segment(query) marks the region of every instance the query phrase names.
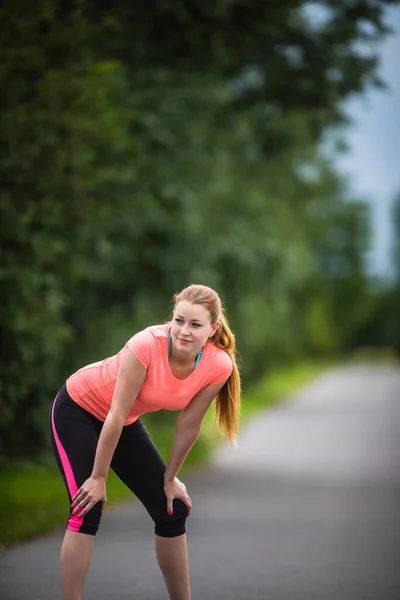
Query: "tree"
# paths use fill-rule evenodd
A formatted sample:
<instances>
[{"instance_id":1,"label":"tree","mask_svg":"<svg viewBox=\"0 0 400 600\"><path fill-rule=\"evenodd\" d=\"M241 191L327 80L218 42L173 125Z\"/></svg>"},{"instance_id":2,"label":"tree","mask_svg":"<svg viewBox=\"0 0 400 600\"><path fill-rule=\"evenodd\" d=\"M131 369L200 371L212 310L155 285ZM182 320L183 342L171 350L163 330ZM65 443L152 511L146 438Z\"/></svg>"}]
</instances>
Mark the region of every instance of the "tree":
<instances>
[{"instance_id":1,"label":"tree","mask_svg":"<svg viewBox=\"0 0 400 600\"><path fill-rule=\"evenodd\" d=\"M174 291L189 283L201 281L219 288L238 338L245 378L257 376L267 364L291 359L307 351L326 351L350 345L357 294L363 294L362 252L365 215L360 205L347 205L336 174L320 152L319 143L326 128L343 121L342 102L350 93L363 91L377 81L375 59L358 48L361 41L377 41L386 31L383 20L384 1L325 2L326 16L316 25L307 15L305 2L286 0L273 8L262 2L217 1L213 3L190 0L170 3L44 0L32 6L19 0L4 5L0 14L1 40L0 81L8 92L0 98L0 171L3 182L0 204L4 248L1 274L5 305L0 324L3 341L0 438L0 457L31 456L42 448L49 399L72 369L115 350L138 328L165 317L165 306ZM351 303L351 319L346 320L331 300L331 292ZM335 242L337 236L345 241L339 249ZM333 264L341 267L332 275Z\"/></svg>"}]
</instances>

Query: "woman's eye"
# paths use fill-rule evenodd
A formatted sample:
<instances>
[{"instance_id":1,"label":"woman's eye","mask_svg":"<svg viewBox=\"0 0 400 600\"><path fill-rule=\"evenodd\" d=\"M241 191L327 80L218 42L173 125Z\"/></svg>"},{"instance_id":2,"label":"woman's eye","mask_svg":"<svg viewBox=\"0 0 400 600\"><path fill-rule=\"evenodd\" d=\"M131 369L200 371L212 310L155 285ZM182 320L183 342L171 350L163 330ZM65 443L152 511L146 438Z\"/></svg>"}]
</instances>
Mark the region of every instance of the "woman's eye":
<instances>
[{"instance_id":1,"label":"woman's eye","mask_svg":"<svg viewBox=\"0 0 400 600\"><path fill-rule=\"evenodd\" d=\"M200 327L200 325L201 324L197 323L192 324L195 326L193 327Z\"/></svg>"},{"instance_id":2,"label":"woman's eye","mask_svg":"<svg viewBox=\"0 0 400 600\"><path fill-rule=\"evenodd\" d=\"M183 319L176 318L175 317L175 322L180 323L184 322L181 320Z\"/></svg>"}]
</instances>

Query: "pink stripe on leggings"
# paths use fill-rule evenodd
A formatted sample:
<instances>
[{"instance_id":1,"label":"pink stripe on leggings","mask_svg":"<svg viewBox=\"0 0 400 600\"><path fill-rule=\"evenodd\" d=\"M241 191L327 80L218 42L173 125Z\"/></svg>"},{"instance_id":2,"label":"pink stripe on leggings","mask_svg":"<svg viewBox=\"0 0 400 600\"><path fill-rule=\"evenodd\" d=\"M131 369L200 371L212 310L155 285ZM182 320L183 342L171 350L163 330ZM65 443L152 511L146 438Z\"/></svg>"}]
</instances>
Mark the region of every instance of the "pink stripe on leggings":
<instances>
[{"instance_id":1,"label":"pink stripe on leggings","mask_svg":"<svg viewBox=\"0 0 400 600\"><path fill-rule=\"evenodd\" d=\"M54 410L58 395L58 393L52 406L52 429L60 459L62 464L68 488L71 498L74 496L78 489L72 469L69 459L59 439L56 429L54 419ZM80 518L75 515L69 518L67 528L78 533L83 522L83 518Z\"/></svg>"}]
</instances>

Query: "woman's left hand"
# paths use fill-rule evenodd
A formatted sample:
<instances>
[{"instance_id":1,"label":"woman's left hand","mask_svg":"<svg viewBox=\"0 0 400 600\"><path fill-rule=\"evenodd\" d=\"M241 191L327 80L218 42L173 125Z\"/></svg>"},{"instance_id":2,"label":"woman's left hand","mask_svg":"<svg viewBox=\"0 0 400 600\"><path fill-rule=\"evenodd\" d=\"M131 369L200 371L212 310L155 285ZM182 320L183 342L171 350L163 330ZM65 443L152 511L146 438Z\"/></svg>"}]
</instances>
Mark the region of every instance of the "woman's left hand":
<instances>
[{"instance_id":1,"label":"woman's left hand","mask_svg":"<svg viewBox=\"0 0 400 600\"><path fill-rule=\"evenodd\" d=\"M186 506L188 510L188 516L190 515L192 507L192 502L188 494L186 486L176 477L171 481L164 481L164 490L167 500L167 511L169 515L173 515L173 501L175 498L181 500Z\"/></svg>"}]
</instances>

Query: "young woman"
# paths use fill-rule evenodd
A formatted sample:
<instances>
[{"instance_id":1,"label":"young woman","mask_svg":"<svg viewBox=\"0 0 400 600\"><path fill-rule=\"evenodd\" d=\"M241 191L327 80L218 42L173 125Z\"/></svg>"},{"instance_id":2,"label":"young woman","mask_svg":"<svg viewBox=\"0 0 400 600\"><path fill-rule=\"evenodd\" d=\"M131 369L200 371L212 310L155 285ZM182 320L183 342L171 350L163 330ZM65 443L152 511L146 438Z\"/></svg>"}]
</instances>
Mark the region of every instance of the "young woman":
<instances>
[{"instance_id":1,"label":"young woman","mask_svg":"<svg viewBox=\"0 0 400 600\"><path fill-rule=\"evenodd\" d=\"M94 536L98 529L106 497L106 480L110 467L141 501L154 521L156 556L171 600L190 600L185 523L193 505L185 486L176 476L185 458L199 435L204 415L215 398L219 427L234 441L238 423L240 400L240 378L235 359L235 340L223 312L218 294L206 286L192 285L175 295L172 323L149 327L133 336L117 355L84 367L69 377L55 399L51 412L51 432L56 458L70 498L71 510L61 551L61 577L64 600L81 600L85 580L92 554ZM164 464L140 419L140 415L160 409L180 410L168 464Z\"/></svg>"}]
</instances>

